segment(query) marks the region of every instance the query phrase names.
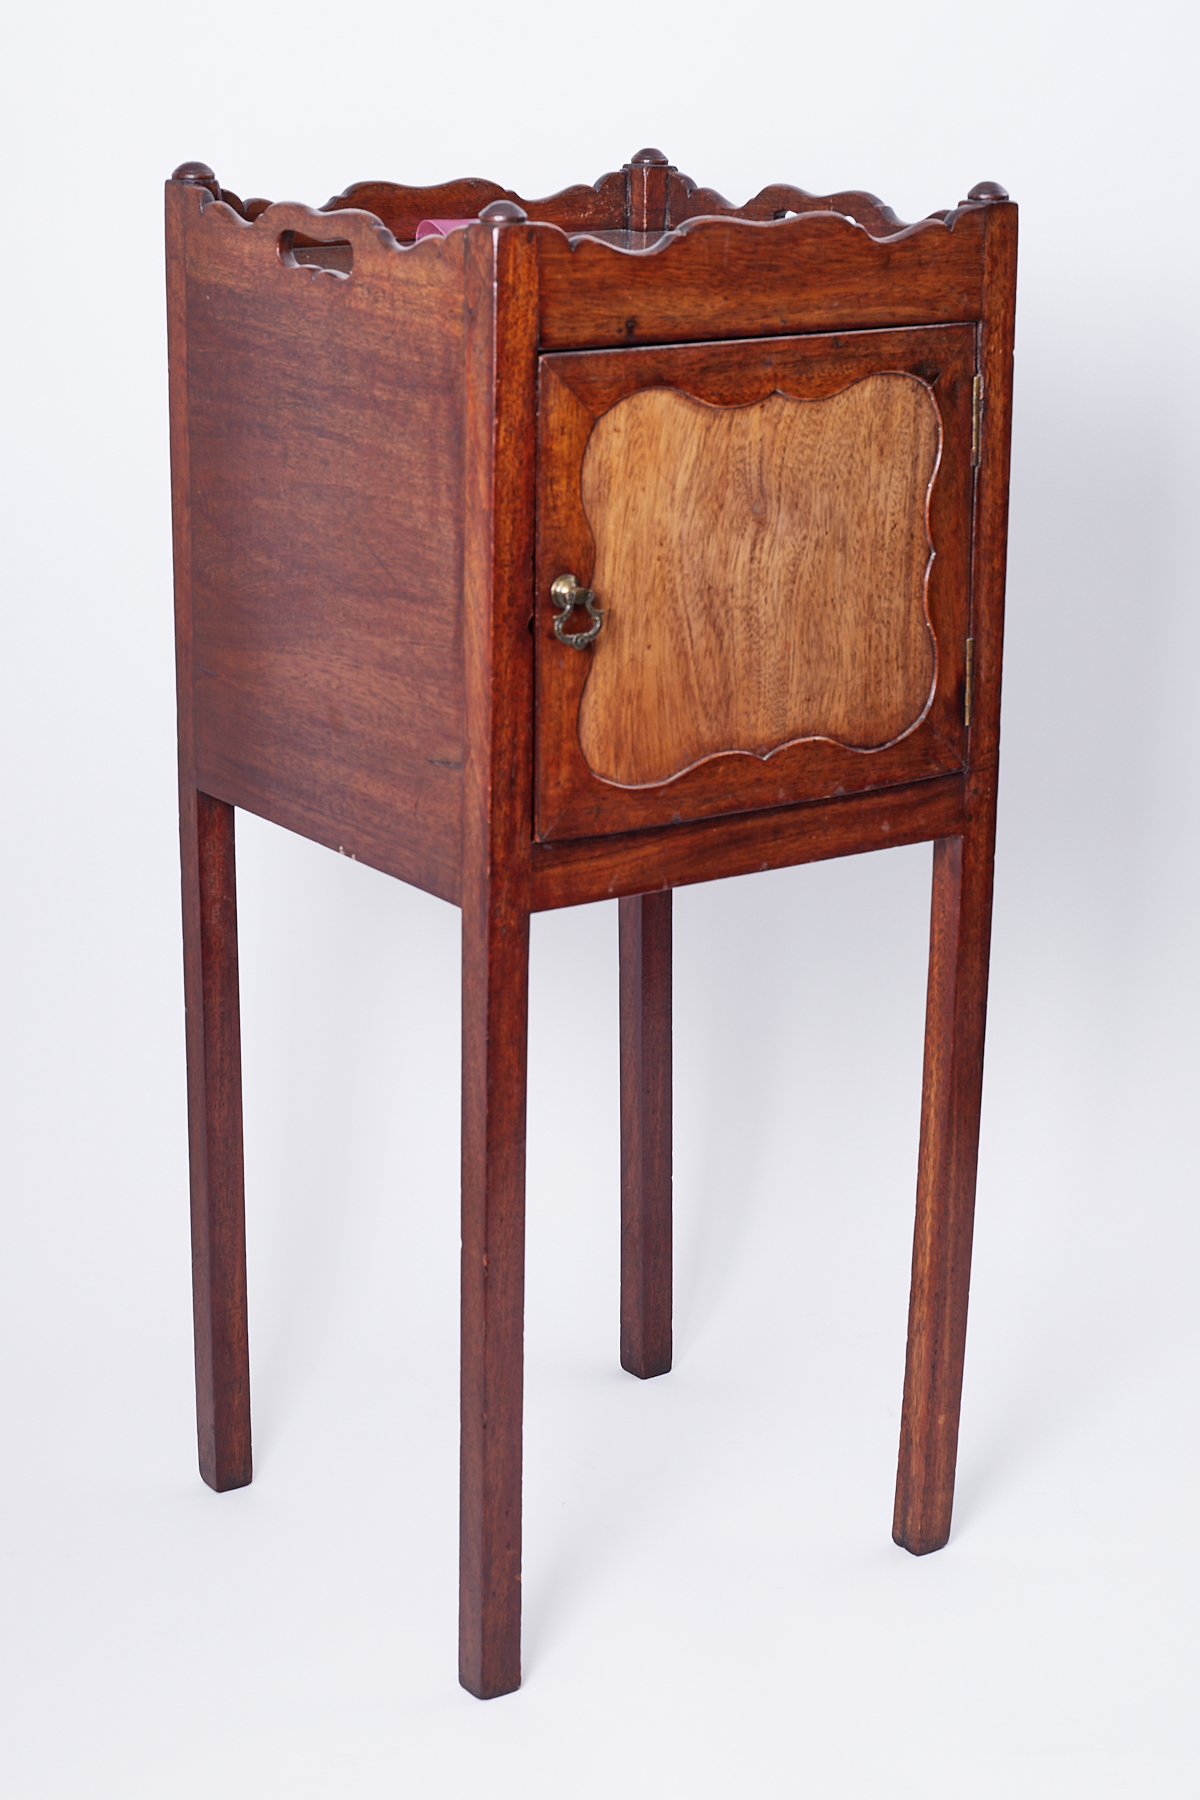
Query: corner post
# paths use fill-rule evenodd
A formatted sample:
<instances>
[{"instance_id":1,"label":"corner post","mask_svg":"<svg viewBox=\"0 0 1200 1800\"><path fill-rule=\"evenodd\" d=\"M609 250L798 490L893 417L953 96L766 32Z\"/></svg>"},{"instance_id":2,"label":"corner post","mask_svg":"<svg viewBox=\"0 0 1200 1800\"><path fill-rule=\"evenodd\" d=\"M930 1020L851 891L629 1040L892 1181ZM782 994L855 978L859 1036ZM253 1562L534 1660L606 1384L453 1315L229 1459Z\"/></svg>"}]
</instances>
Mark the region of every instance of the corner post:
<instances>
[{"instance_id":1,"label":"corner post","mask_svg":"<svg viewBox=\"0 0 1200 1800\"><path fill-rule=\"evenodd\" d=\"M193 718L189 422L188 411L186 234L197 186L219 194L211 169L192 162L178 169L166 187L168 310L175 577L180 832L183 918L195 1357L199 1465L203 1479L218 1492L245 1486L252 1476L246 1285L240 1041L233 808L196 790Z\"/></svg>"},{"instance_id":2,"label":"corner post","mask_svg":"<svg viewBox=\"0 0 1200 1800\"><path fill-rule=\"evenodd\" d=\"M623 170L626 176L628 229L639 232L665 231L668 224L668 191L669 177L673 170L664 153L649 146L637 152Z\"/></svg>"},{"instance_id":3,"label":"corner post","mask_svg":"<svg viewBox=\"0 0 1200 1800\"><path fill-rule=\"evenodd\" d=\"M970 202L987 207L979 361L983 390L980 456L975 493L971 631L974 641L974 702L968 740L967 821L964 834L935 843L921 1137L908 1342L893 1537L914 1555L932 1552L947 1543L951 1526L965 1346L981 1105L993 889L1011 418L1018 210L996 183L983 183L971 191Z\"/></svg>"},{"instance_id":4,"label":"corner post","mask_svg":"<svg viewBox=\"0 0 1200 1800\"><path fill-rule=\"evenodd\" d=\"M474 1695L486 1699L514 1691L520 1684L522 1409L526 1090L532 758L532 640L526 625L532 608L537 309L536 231L513 202L496 201L467 232L464 643L466 741L463 798L463 1032L460 1593L460 1681Z\"/></svg>"}]
</instances>

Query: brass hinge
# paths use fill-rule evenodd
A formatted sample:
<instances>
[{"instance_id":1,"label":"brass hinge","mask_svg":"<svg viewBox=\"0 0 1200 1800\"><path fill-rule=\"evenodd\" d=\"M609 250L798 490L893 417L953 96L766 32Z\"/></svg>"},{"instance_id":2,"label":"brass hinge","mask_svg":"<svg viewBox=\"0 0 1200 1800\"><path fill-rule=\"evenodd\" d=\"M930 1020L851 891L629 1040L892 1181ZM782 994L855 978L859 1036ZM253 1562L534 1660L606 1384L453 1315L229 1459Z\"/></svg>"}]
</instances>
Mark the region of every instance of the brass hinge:
<instances>
[{"instance_id":1,"label":"brass hinge","mask_svg":"<svg viewBox=\"0 0 1200 1800\"><path fill-rule=\"evenodd\" d=\"M974 641L972 637L966 640L965 673L964 722L966 730L970 729L972 717L974 670Z\"/></svg>"},{"instance_id":2,"label":"brass hinge","mask_svg":"<svg viewBox=\"0 0 1200 1800\"><path fill-rule=\"evenodd\" d=\"M971 467L979 466L981 459L981 429L983 406L984 386L982 374L976 374L973 379L972 398Z\"/></svg>"}]
</instances>

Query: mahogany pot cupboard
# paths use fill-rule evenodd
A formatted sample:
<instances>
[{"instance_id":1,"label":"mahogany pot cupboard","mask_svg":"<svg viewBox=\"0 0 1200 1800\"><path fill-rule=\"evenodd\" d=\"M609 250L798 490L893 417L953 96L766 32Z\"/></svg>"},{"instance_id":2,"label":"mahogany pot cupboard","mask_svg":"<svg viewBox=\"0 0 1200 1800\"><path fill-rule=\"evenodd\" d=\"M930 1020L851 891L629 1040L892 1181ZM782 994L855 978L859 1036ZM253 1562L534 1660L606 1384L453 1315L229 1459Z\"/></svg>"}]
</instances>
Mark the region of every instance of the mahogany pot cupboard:
<instances>
[{"instance_id":1,"label":"mahogany pot cupboard","mask_svg":"<svg viewBox=\"0 0 1200 1800\"><path fill-rule=\"evenodd\" d=\"M251 1481L233 813L239 806L459 905L462 927L461 1681L482 1698L519 1685L523 1243L529 914L612 896L619 901L622 1174L621 1363L636 1377L663 1375L671 1364L671 892L678 885L925 840L934 842L931 946L910 1317L893 1537L914 1554L939 1549L950 1530L972 1236L992 894L1016 255L1016 209L996 183L912 226L865 192L820 197L780 184L736 208L647 149L601 180L532 203L479 179L424 189L362 182L318 209L237 198L202 163L185 163L166 184L182 855L200 1472L219 1491Z\"/></svg>"}]
</instances>

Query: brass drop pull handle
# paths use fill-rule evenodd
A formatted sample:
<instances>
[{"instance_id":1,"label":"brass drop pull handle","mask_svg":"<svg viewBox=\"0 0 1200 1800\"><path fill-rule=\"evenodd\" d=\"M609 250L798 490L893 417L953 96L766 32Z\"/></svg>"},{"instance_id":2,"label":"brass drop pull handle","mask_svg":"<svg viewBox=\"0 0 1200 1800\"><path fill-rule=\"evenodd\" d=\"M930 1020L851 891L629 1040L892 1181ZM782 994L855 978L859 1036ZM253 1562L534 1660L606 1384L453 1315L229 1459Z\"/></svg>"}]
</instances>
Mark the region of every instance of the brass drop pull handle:
<instances>
[{"instance_id":1,"label":"brass drop pull handle","mask_svg":"<svg viewBox=\"0 0 1200 1800\"><path fill-rule=\"evenodd\" d=\"M550 593L552 602L558 610L553 627L556 638L566 646L583 649L593 643L599 634L603 621L603 612L596 605L593 591L579 586L573 573L558 576L551 585ZM570 633L564 629L565 622L576 607L584 607L591 622L586 630Z\"/></svg>"}]
</instances>

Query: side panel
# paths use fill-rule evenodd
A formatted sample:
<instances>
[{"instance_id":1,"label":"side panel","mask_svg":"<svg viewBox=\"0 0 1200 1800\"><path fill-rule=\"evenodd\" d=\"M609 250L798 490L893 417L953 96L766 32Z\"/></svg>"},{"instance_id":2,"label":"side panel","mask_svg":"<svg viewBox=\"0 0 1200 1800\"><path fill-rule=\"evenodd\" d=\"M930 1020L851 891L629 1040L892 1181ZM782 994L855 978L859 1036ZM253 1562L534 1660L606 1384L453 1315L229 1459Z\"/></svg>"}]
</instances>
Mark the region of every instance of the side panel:
<instances>
[{"instance_id":1,"label":"side panel","mask_svg":"<svg viewBox=\"0 0 1200 1800\"><path fill-rule=\"evenodd\" d=\"M343 212L332 219L295 206L274 206L249 225L199 189L186 192L187 319L196 782L199 788L449 899L458 900L461 833L462 705L462 233L403 250L367 215ZM349 273L295 261L291 233L349 241Z\"/></svg>"}]
</instances>

